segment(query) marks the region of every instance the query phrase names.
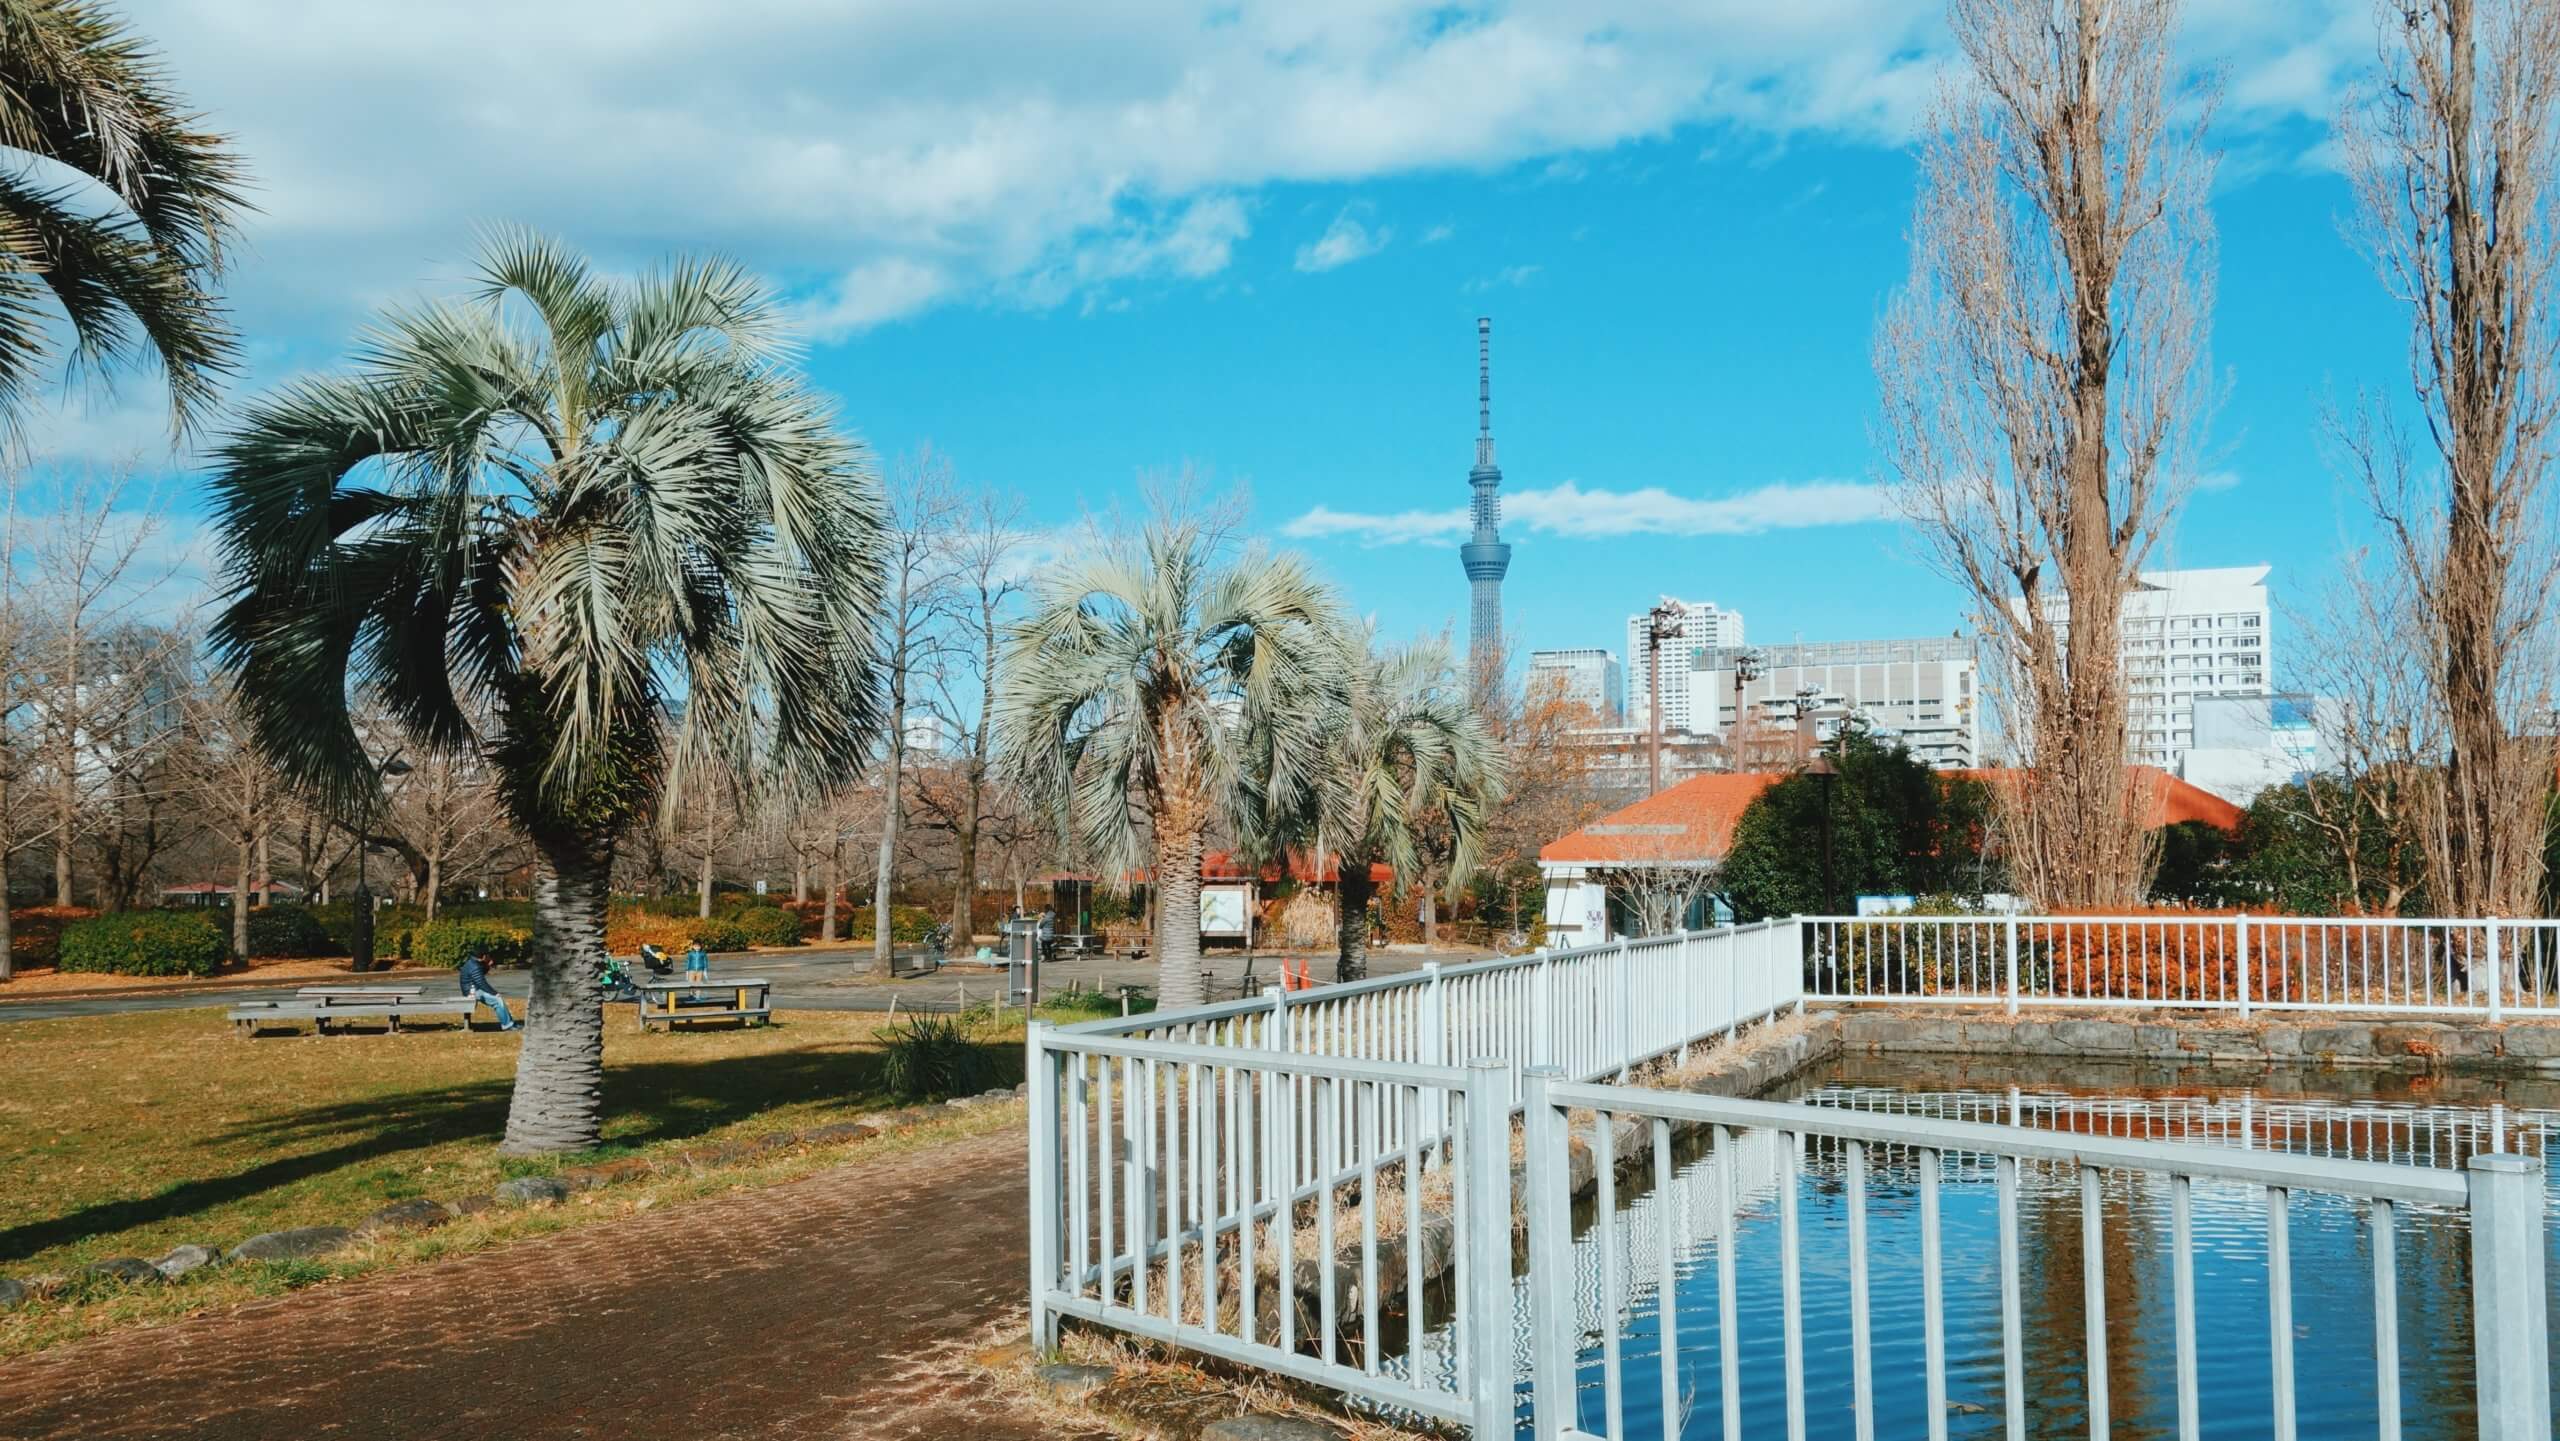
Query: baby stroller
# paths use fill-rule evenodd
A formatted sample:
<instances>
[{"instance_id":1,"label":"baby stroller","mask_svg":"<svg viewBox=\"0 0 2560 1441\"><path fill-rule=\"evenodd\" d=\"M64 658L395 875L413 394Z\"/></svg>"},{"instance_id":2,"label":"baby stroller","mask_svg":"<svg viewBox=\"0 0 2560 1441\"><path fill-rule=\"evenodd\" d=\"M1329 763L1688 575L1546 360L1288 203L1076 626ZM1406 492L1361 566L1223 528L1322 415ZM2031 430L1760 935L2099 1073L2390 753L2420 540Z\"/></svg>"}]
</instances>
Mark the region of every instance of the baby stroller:
<instances>
[{"instance_id":1,"label":"baby stroller","mask_svg":"<svg viewBox=\"0 0 2560 1441\"><path fill-rule=\"evenodd\" d=\"M644 942L639 949L639 959L652 977L663 978L672 974L674 967L663 951L653 943Z\"/></svg>"},{"instance_id":2,"label":"baby stroller","mask_svg":"<svg viewBox=\"0 0 2560 1441\"><path fill-rule=\"evenodd\" d=\"M598 985L605 1001L612 1002L640 1002L642 995L627 969L620 960L608 954L604 958L597 977Z\"/></svg>"}]
</instances>

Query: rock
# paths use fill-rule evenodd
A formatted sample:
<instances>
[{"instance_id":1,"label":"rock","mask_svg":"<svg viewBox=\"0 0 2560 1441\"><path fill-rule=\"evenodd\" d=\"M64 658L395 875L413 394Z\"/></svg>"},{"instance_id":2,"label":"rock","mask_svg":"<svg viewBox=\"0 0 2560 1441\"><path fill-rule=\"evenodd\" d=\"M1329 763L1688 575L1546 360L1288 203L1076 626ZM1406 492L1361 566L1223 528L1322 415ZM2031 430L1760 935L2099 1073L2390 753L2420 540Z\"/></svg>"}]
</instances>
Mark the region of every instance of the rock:
<instances>
[{"instance_id":1,"label":"rock","mask_svg":"<svg viewBox=\"0 0 2560 1441\"><path fill-rule=\"evenodd\" d=\"M800 1144L801 1138L796 1132L772 1132L756 1139L750 1144L753 1151L763 1153L772 1153L790 1150Z\"/></svg>"},{"instance_id":2,"label":"rock","mask_svg":"<svg viewBox=\"0 0 2560 1441\"><path fill-rule=\"evenodd\" d=\"M557 1203L566 1200L570 1193L569 1185L557 1177L536 1175L521 1177L501 1183L493 1191L494 1199L502 1205L520 1207Z\"/></svg>"},{"instance_id":3,"label":"rock","mask_svg":"<svg viewBox=\"0 0 2560 1441\"><path fill-rule=\"evenodd\" d=\"M1086 1397L1115 1379L1116 1373L1112 1368L1090 1365L1052 1364L1039 1367L1035 1374L1040 1383L1062 1398L1076 1400Z\"/></svg>"},{"instance_id":4,"label":"rock","mask_svg":"<svg viewBox=\"0 0 2560 1441\"><path fill-rule=\"evenodd\" d=\"M0 1311L12 1310L26 1303L34 1295L28 1286L12 1278L0 1277Z\"/></svg>"},{"instance_id":5,"label":"rock","mask_svg":"<svg viewBox=\"0 0 2560 1441\"><path fill-rule=\"evenodd\" d=\"M354 1239L354 1234L349 1228L333 1226L313 1226L259 1234L241 1242L228 1253L227 1259L235 1261L277 1261L318 1257L341 1249Z\"/></svg>"},{"instance_id":6,"label":"rock","mask_svg":"<svg viewBox=\"0 0 2560 1441\"><path fill-rule=\"evenodd\" d=\"M203 1245L185 1244L173 1248L153 1265L165 1279L175 1280L216 1263L220 1258L218 1252Z\"/></svg>"},{"instance_id":7,"label":"rock","mask_svg":"<svg viewBox=\"0 0 2560 1441\"><path fill-rule=\"evenodd\" d=\"M868 1139L880 1133L877 1126L862 1122L841 1122L812 1129L802 1134L801 1141L812 1146L838 1144Z\"/></svg>"},{"instance_id":8,"label":"rock","mask_svg":"<svg viewBox=\"0 0 2560 1441\"><path fill-rule=\"evenodd\" d=\"M1345 1433L1337 1428L1303 1418L1248 1415L1211 1423L1199 1432L1201 1441L1341 1441Z\"/></svg>"},{"instance_id":9,"label":"rock","mask_svg":"<svg viewBox=\"0 0 2560 1441\"><path fill-rule=\"evenodd\" d=\"M978 1099L990 1101L1004 1101L1016 1098L1024 1093L1020 1086L1010 1088L1002 1087L992 1088L982 1093Z\"/></svg>"},{"instance_id":10,"label":"rock","mask_svg":"<svg viewBox=\"0 0 2560 1441\"><path fill-rule=\"evenodd\" d=\"M2374 1052L2373 1028L2359 1025L2333 1025L2304 1028L2301 1037L2302 1050L2307 1054L2325 1057L2341 1056L2354 1057L2371 1056Z\"/></svg>"},{"instance_id":11,"label":"rock","mask_svg":"<svg viewBox=\"0 0 2560 1441\"><path fill-rule=\"evenodd\" d=\"M683 1154L684 1163L698 1168L721 1165L745 1157L753 1148L752 1143L738 1140L730 1140L686 1150Z\"/></svg>"},{"instance_id":12,"label":"rock","mask_svg":"<svg viewBox=\"0 0 2560 1441\"><path fill-rule=\"evenodd\" d=\"M1010 1094L1016 1097L1027 1097L1027 1081L1015 1085L1012 1089Z\"/></svg>"},{"instance_id":13,"label":"rock","mask_svg":"<svg viewBox=\"0 0 2560 1441\"><path fill-rule=\"evenodd\" d=\"M165 1279L153 1264L138 1257L125 1256L110 1258L84 1266L79 1273L85 1278L109 1279L132 1283L158 1283Z\"/></svg>"},{"instance_id":14,"label":"rock","mask_svg":"<svg viewBox=\"0 0 2560 1441\"><path fill-rule=\"evenodd\" d=\"M2503 1055L2514 1058L2539 1060L2560 1058L2560 1026L2518 1024L2508 1026L2501 1039Z\"/></svg>"},{"instance_id":15,"label":"rock","mask_svg":"<svg viewBox=\"0 0 2560 1441\"><path fill-rule=\"evenodd\" d=\"M367 1236L389 1233L426 1231L448 1223L455 1214L452 1208L430 1198L414 1197L397 1201L379 1209L358 1222L355 1228L356 1235Z\"/></svg>"},{"instance_id":16,"label":"rock","mask_svg":"<svg viewBox=\"0 0 2560 1441\"><path fill-rule=\"evenodd\" d=\"M452 1207L456 1214L462 1216L477 1215L496 1209L499 1203L495 1197L487 1194L476 1194L463 1197L454 1202Z\"/></svg>"},{"instance_id":17,"label":"rock","mask_svg":"<svg viewBox=\"0 0 2560 1441\"><path fill-rule=\"evenodd\" d=\"M2133 1049L2134 1036L2132 1028L2118 1022L2090 1020L2065 1020L2056 1022L2053 1027L2054 1040L2072 1052L2084 1054L2129 1054Z\"/></svg>"}]
</instances>

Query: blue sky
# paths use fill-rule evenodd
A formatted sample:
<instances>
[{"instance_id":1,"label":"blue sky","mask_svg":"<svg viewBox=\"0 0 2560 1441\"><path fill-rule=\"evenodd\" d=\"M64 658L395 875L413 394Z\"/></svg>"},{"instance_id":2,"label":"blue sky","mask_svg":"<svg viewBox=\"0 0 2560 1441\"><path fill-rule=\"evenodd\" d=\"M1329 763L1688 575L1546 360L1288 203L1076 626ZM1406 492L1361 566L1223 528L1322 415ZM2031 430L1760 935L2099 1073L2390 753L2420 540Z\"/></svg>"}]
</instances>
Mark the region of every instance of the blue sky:
<instances>
[{"instance_id":1,"label":"blue sky","mask_svg":"<svg viewBox=\"0 0 2560 1441\"><path fill-rule=\"evenodd\" d=\"M1464 610L1454 535L1429 523L1463 507L1474 420L1474 316L1495 317L1495 422L1511 505L1508 622L1518 645L1622 644L1623 617L1665 591L1742 609L1757 642L1942 632L1958 623L1958 595L1919 563L1873 495L1871 331L1904 266L1912 132L1945 58L1935 5L1912 0L1423 6L1331 0L1193 7L1137 1L715 6L466 0L447 6L133 0L180 81L248 151L264 204L232 285L253 358L244 391L334 364L371 308L446 283L478 224L514 220L559 232L619 269L686 247L726 249L773 277L807 313L810 369L883 457L930 442L971 482L1019 491L1044 527L1135 500L1141 477L1189 466L1250 491L1254 533L1306 550L1391 633L1444 628ZM2212 356L2227 385L2196 492L2161 559L2190 566L2274 562L2280 597L2303 603L2362 524L2321 458L2319 413L2326 398L2405 382L2404 326L2337 226L2349 199L2328 158L2330 117L2373 49L2364 0L2196 0L2185 53L2223 74L2220 286ZM184 513L189 462L159 450L156 400L135 380L38 430L47 457L65 464L129 454L169 473Z\"/></svg>"}]
</instances>

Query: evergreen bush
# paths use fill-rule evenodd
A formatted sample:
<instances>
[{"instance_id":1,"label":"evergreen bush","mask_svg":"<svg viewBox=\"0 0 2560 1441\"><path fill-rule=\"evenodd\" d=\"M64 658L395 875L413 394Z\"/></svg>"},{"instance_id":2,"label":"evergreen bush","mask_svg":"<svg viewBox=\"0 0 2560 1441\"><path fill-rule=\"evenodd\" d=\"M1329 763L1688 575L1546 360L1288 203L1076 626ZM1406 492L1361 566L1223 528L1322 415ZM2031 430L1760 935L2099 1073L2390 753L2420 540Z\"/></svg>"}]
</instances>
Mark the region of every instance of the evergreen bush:
<instances>
[{"instance_id":1,"label":"evergreen bush","mask_svg":"<svg viewBox=\"0 0 2560 1441\"><path fill-rule=\"evenodd\" d=\"M63 928L57 961L62 971L154 976L210 976L229 958L228 934L203 913L173 911L120 912L72 922Z\"/></svg>"}]
</instances>

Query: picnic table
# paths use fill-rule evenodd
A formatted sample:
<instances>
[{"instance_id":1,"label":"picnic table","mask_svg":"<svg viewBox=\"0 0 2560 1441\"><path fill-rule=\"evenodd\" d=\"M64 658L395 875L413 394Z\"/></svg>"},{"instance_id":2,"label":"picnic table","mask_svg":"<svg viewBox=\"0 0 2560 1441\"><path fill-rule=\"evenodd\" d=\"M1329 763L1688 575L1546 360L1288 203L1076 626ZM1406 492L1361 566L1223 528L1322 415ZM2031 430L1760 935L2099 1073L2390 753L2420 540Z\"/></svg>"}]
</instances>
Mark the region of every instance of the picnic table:
<instances>
[{"instance_id":1,"label":"picnic table","mask_svg":"<svg viewBox=\"0 0 2560 1441\"><path fill-rule=\"evenodd\" d=\"M253 1035L261 1025L310 1021L318 1034L331 1034L332 1024L357 1019L383 1019L389 1032L399 1032L403 1019L425 1015L459 1017L466 1028L480 1003L469 995L449 994L428 998L422 985L321 985L298 988L292 1001L248 1000L234 1006L228 1017L241 1035Z\"/></svg>"},{"instance_id":2,"label":"picnic table","mask_svg":"<svg viewBox=\"0 0 2560 1441\"><path fill-rule=\"evenodd\" d=\"M636 983L640 996L637 1007L640 1028L733 1020L744 1026L770 1022L770 980L750 977L705 979L653 979Z\"/></svg>"}]
</instances>

